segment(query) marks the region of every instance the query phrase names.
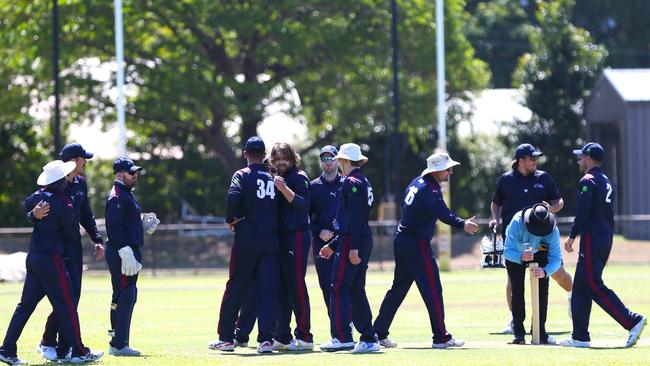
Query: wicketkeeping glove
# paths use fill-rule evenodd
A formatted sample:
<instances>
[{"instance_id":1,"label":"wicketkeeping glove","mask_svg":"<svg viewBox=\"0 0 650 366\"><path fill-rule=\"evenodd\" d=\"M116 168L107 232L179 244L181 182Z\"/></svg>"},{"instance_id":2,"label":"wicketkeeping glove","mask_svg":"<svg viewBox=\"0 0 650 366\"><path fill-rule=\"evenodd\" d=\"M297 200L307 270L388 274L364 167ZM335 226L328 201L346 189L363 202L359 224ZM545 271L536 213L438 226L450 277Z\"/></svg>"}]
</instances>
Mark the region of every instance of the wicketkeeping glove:
<instances>
[{"instance_id":1,"label":"wicketkeeping glove","mask_svg":"<svg viewBox=\"0 0 650 366\"><path fill-rule=\"evenodd\" d=\"M118 253L121 259L121 272L127 276L133 276L137 274L141 270L142 266L135 258L132 248L130 246L126 246L118 250Z\"/></svg>"},{"instance_id":2,"label":"wicketkeeping glove","mask_svg":"<svg viewBox=\"0 0 650 366\"><path fill-rule=\"evenodd\" d=\"M150 236L154 233L157 228L157 227L161 220L157 219L157 218L155 213L151 212L152 213L145 213L142 220L143 224L143 228Z\"/></svg>"}]
</instances>

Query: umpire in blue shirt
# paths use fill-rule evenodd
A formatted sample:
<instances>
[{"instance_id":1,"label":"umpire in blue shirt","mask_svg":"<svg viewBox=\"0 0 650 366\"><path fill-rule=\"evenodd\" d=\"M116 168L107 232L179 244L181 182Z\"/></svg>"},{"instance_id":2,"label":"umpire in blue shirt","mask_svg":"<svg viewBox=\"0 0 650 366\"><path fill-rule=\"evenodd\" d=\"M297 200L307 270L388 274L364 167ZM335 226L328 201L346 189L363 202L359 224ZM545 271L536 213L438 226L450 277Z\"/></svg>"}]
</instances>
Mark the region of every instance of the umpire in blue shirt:
<instances>
[{"instance_id":1,"label":"umpire in blue shirt","mask_svg":"<svg viewBox=\"0 0 650 366\"><path fill-rule=\"evenodd\" d=\"M629 310L612 290L603 283L602 274L612 248L614 219L613 204L616 196L613 184L604 173L601 166L605 153L601 145L591 141L581 149L572 151L579 158L578 162L580 170L584 174L579 183L577 211L570 234L564 244L567 252L573 252L573 246L576 236L580 234L580 244L578 261L574 277L575 279L571 304L573 315L573 330L571 338L561 341L561 346L576 347L590 347L590 336L588 331L592 300L625 329L630 331L625 347L631 347L635 345L647 322L647 318Z\"/></svg>"},{"instance_id":2,"label":"umpire in blue shirt","mask_svg":"<svg viewBox=\"0 0 650 366\"><path fill-rule=\"evenodd\" d=\"M513 344L525 344L525 332L524 323L525 317L524 282L526 269L531 262L537 262L539 267L533 269L531 274L539 279L540 343L545 344L555 344L555 339L546 333L545 324L547 316L548 292L549 277L560 268L562 261L559 230L556 225L555 218L545 205L537 204L515 214L506 230L506 237L504 245L504 253L509 280L512 285L512 311L514 334Z\"/></svg>"},{"instance_id":3,"label":"umpire in blue shirt","mask_svg":"<svg viewBox=\"0 0 650 366\"><path fill-rule=\"evenodd\" d=\"M108 237L105 256L111 274L112 296L110 315L111 325L109 354L115 356L139 356L140 352L131 348L129 343L131 320L134 307L137 300L137 285L138 274L141 268L142 254L141 249L144 243L143 226L140 207L133 192L143 168L136 165L131 159L120 157L114 161L113 168L115 176L114 185L107 198L105 213L107 235Z\"/></svg>"},{"instance_id":4,"label":"umpire in blue shirt","mask_svg":"<svg viewBox=\"0 0 650 366\"><path fill-rule=\"evenodd\" d=\"M395 347L397 344L388 338L390 326L398 309L414 281L426 305L433 334L432 348L461 347L465 342L455 338L447 331L444 319L444 307L441 283L437 263L430 243L434 234L437 219L447 224L473 234L477 231L478 226L472 218L465 220L457 216L448 208L443 199L440 183L448 181L453 173L453 167L461 164L451 159L447 153L437 153L427 157L427 168L409 184L405 192L405 197L402 203L402 216L398 226L394 242L395 263L393 284L385 296L374 325L380 344L385 347Z\"/></svg>"}]
</instances>

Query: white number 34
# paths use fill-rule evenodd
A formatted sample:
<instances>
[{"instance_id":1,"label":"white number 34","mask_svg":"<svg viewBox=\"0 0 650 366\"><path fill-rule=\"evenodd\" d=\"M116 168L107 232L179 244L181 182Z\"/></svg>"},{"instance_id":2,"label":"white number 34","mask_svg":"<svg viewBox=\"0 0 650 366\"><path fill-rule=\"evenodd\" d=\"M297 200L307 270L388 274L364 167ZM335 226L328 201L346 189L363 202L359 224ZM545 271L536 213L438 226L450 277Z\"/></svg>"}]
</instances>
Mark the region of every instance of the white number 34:
<instances>
[{"instance_id":1,"label":"white number 34","mask_svg":"<svg viewBox=\"0 0 650 366\"><path fill-rule=\"evenodd\" d=\"M271 200L275 198L275 192L274 185L273 181L265 181L261 179L258 179L257 182L258 188L257 193L257 197L261 199L263 199L268 196Z\"/></svg>"}]
</instances>

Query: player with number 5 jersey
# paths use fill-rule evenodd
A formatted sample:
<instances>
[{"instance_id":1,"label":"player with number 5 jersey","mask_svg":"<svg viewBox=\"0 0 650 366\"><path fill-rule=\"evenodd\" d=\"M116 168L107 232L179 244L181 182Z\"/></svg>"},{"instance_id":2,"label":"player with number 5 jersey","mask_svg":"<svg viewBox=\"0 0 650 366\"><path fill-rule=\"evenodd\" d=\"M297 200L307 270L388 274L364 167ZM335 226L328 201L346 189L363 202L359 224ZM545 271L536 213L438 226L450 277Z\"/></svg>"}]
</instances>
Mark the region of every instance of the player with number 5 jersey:
<instances>
[{"instance_id":1,"label":"player with number 5 jersey","mask_svg":"<svg viewBox=\"0 0 650 366\"><path fill-rule=\"evenodd\" d=\"M262 165L265 154L265 145L261 138L255 136L248 139L244 148L244 155L249 165L234 174L228 191L226 221L235 234L229 265L229 277L222 300L217 333L219 338L208 345L209 350L233 351L235 323L244 298L251 285L256 287L256 304L258 319L258 353L268 353L272 351L272 333L275 319L274 314L276 303L278 264L278 222L277 218L278 198L272 176Z\"/></svg>"}]
</instances>

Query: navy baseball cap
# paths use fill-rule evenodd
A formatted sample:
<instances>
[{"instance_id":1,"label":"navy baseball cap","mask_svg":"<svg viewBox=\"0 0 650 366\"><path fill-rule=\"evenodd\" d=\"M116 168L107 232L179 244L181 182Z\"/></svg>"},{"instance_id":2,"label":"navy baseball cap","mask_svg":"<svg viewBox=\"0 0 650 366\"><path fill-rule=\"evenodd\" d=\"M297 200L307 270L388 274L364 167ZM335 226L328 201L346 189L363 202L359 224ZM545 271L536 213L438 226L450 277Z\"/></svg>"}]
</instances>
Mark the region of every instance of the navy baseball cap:
<instances>
[{"instance_id":1,"label":"navy baseball cap","mask_svg":"<svg viewBox=\"0 0 650 366\"><path fill-rule=\"evenodd\" d=\"M585 155L589 156L593 159L600 162L603 161L605 153L603 147L599 144L595 142L589 142L581 149L573 150L573 154L578 156Z\"/></svg>"},{"instance_id":2,"label":"navy baseball cap","mask_svg":"<svg viewBox=\"0 0 650 366\"><path fill-rule=\"evenodd\" d=\"M59 155L63 161L68 161L74 158L81 157L87 159L91 159L95 154L88 152L78 143L72 143L64 146L61 151Z\"/></svg>"},{"instance_id":3,"label":"navy baseball cap","mask_svg":"<svg viewBox=\"0 0 650 366\"><path fill-rule=\"evenodd\" d=\"M264 142L261 138L257 136L252 136L254 137L251 137L247 140L245 145L244 150L248 152L259 152L264 153L265 151L265 146Z\"/></svg>"},{"instance_id":4,"label":"navy baseball cap","mask_svg":"<svg viewBox=\"0 0 650 366\"><path fill-rule=\"evenodd\" d=\"M535 149L534 145L527 143L525 143L518 146L515 151L514 159L518 159L526 156L530 156L535 157L541 156L544 154L540 151Z\"/></svg>"},{"instance_id":5,"label":"navy baseball cap","mask_svg":"<svg viewBox=\"0 0 650 366\"><path fill-rule=\"evenodd\" d=\"M135 165L135 164L132 160L125 157L118 157L114 162L113 167L114 173L123 172L129 172L142 171L143 169L142 167Z\"/></svg>"},{"instance_id":6,"label":"navy baseball cap","mask_svg":"<svg viewBox=\"0 0 650 366\"><path fill-rule=\"evenodd\" d=\"M333 146L331 145L327 145L323 147L320 150L319 156L321 156L326 153L333 154L331 155L335 156L338 154L338 150Z\"/></svg>"}]
</instances>

